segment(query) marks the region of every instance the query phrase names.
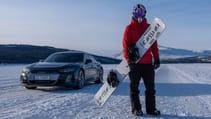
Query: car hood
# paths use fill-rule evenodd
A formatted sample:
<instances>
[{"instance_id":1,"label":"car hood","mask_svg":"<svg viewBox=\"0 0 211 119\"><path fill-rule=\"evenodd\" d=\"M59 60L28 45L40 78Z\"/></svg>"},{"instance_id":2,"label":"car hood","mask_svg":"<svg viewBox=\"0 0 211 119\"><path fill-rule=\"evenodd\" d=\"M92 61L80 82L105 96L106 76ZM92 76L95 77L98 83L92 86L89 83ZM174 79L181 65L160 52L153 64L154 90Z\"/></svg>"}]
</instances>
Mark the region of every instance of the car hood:
<instances>
[{"instance_id":1,"label":"car hood","mask_svg":"<svg viewBox=\"0 0 211 119\"><path fill-rule=\"evenodd\" d=\"M58 69L68 67L77 67L81 65L81 63L62 63L48 62L38 62L40 63L35 63L29 66L29 68L33 70L44 69Z\"/></svg>"}]
</instances>

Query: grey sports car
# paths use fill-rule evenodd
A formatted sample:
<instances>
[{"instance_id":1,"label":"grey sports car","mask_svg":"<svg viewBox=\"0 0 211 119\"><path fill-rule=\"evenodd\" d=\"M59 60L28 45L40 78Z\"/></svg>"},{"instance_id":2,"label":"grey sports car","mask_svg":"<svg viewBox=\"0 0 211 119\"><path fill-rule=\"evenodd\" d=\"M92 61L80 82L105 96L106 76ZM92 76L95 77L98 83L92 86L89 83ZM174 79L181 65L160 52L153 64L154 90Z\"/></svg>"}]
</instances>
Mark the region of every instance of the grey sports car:
<instances>
[{"instance_id":1,"label":"grey sports car","mask_svg":"<svg viewBox=\"0 0 211 119\"><path fill-rule=\"evenodd\" d=\"M44 61L36 63L31 64L23 68L20 78L22 84L28 89L36 89L38 85L39 86L71 86L74 88L79 89L83 88L87 80L88 81L92 81L96 83L102 83L103 81L103 68L100 63L95 60L90 54L84 52L76 51L67 51L65 52L58 52L51 55L47 57Z\"/></svg>"}]
</instances>

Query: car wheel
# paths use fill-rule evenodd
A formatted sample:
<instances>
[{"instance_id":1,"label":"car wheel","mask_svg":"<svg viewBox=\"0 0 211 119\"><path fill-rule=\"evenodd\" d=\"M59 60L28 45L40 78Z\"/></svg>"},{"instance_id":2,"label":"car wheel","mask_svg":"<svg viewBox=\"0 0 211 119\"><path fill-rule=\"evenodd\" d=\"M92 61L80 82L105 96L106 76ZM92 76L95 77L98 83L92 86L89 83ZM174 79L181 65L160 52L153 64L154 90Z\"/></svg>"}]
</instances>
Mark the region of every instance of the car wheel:
<instances>
[{"instance_id":1,"label":"car wheel","mask_svg":"<svg viewBox=\"0 0 211 119\"><path fill-rule=\"evenodd\" d=\"M25 86L26 89L36 89L38 87L34 86Z\"/></svg>"},{"instance_id":2,"label":"car wheel","mask_svg":"<svg viewBox=\"0 0 211 119\"><path fill-rule=\"evenodd\" d=\"M96 84L103 83L103 69L100 69L98 73L99 76L98 76L96 81L95 82Z\"/></svg>"},{"instance_id":3,"label":"car wheel","mask_svg":"<svg viewBox=\"0 0 211 119\"><path fill-rule=\"evenodd\" d=\"M85 83L85 78L84 73L81 69L78 74L77 84L76 85L76 89L82 89L84 87Z\"/></svg>"}]
</instances>

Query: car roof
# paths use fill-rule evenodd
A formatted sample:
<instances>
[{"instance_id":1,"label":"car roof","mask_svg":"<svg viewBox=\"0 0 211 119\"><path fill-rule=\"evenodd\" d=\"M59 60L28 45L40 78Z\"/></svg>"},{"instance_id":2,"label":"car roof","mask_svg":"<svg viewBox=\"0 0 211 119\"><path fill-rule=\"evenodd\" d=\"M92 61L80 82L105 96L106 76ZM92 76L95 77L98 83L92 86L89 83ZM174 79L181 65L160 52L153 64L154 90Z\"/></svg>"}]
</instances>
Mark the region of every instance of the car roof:
<instances>
[{"instance_id":1,"label":"car roof","mask_svg":"<svg viewBox=\"0 0 211 119\"><path fill-rule=\"evenodd\" d=\"M89 56L94 58L95 59L93 55L89 53L82 51L69 50L69 51L56 52L50 55L58 54L62 54L71 53L76 53L85 54Z\"/></svg>"},{"instance_id":2,"label":"car roof","mask_svg":"<svg viewBox=\"0 0 211 119\"><path fill-rule=\"evenodd\" d=\"M72 50L68 51L56 52L53 54L57 54L70 53L75 53L88 54L88 53L81 51L77 51Z\"/></svg>"}]
</instances>

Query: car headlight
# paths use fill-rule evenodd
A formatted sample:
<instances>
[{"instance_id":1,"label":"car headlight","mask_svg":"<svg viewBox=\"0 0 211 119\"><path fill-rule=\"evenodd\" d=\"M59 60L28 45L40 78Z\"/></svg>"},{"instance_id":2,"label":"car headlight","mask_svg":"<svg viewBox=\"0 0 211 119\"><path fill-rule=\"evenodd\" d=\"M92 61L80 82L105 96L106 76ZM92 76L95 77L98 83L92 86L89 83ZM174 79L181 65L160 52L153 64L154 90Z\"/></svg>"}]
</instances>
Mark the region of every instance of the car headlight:
<instances>
[{"instance_id":1,"label":"car headlight","mask_svg":"<svg viewBox=\"0 0 211 119\"><path fill-rule=\"evenodd\" d=\"M26 68L23 68L21 75L21 77L23 80L27 80L27 78L30 74L30 69Z\"/></svg>"},{"instance_id":2,"label":"car headlight","mask_svg":"<svg viewBox=\"0 0 211 119\"><path fill-rule=\"evenodd\" d=\"M63 69L61 69L58 71L65 73L74 72L74 68L67 68Z\"/></svg>"}]
</instances>

